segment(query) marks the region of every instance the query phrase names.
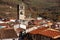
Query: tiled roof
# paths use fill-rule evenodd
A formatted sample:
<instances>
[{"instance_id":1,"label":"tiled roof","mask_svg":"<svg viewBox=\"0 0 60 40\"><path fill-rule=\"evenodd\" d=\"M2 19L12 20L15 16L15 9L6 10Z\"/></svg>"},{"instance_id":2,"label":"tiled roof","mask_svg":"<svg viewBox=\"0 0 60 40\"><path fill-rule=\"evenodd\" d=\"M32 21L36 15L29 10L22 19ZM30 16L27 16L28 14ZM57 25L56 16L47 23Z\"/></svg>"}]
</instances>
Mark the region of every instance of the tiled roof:
<instances>
[{"instance_id":1,"label":"tiled roof","mask_svg":"<svg viewBox=\"0 0 60 40\"><path fill-rule=\"evenodd\" d=\"M9 24L4 23L0 23L0 26L7 26Z\"/></svg>"},{"instance_id":2,"label":"tiled roof","mask_svg":"<svg viewBox=\"0 0 60 40\"><path fill-rule=\"evenodd\" d=\"M29 33L33 34L39 34L39 32L41 32L47 29L49 27L45 27L41 28L34 30Z\"/></svg>"},{"instance_id":3,"label":"tiled roof","mask_svg":"<svg viewBox=\"0 0 60 40\"><path fill-rule=\"evenodd\" d=\"M60 32L51 30L47 30L45 31L38 33L40 34L48 37L55 38L53 39L60 37Z\"/></svg>"},{"instance_id":4,"label":"tiled roof","mask_svg":"<svg viewBox=\"0 0 60 40\"><path fill-rule=\"evenodd\" d=\"M30 34L37 34L42 35L47 37L54 38L52 39L60 38L60 32L55 30L56 31L43 27L38 29L37 29L30 32Z\"/></svg>"},{"instance_id":5,"label":"tiled roof","mask_svg":"<svg viewBox=\"0 0 60 40\"><path fill-rule=\"evenodd\" d=\"M0 29L0 38L3 39L13 38L17 38L17 35L15 31L14 30L14 29L2 28L4 29Z\"/></svg>"}]
</instances>

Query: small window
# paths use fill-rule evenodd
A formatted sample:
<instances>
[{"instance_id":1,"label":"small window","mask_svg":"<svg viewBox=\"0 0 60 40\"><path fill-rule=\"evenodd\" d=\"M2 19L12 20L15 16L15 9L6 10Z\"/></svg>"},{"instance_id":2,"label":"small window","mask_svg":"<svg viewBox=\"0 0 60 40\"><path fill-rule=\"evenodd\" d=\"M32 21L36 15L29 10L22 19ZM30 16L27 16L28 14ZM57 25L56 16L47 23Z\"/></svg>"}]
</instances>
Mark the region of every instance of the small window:
<instances>
[{"instance_id":1,"label":"small window","mask_svg":"<svg viewBox=\"0 0 60 40\"><path fill-rule=\"evenodd\" d=\"M21 15L24 15L22 14L24 13L20 12Z\"/></svg>"},{"instance_id":2,"label":"small window","mask_svg":"<svg viewBox=\"0 0 60 40\"><path fill-rule=\"evenodd\" d=\"M23 9L23 6L21 4L20 8Z\"/></svg>"}]
</instances>

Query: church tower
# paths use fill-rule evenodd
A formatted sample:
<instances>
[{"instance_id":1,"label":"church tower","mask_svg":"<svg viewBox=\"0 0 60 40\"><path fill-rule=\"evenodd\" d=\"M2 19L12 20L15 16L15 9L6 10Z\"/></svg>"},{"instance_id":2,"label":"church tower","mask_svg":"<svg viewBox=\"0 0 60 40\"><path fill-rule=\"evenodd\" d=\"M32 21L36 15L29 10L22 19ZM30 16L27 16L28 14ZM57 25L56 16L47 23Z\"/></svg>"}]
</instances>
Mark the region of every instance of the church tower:
<instances>
[{"instance_id":1,"label":"church tower","mask_svg":"<svg viewBox=\"0 0 60 40\"><path fill-rule=\"evenodd\" d=\"M19 4L19 18L20 20L24 20L25 18L25 4L23 3L21 4Z\"/></svg>"}]
</instances>

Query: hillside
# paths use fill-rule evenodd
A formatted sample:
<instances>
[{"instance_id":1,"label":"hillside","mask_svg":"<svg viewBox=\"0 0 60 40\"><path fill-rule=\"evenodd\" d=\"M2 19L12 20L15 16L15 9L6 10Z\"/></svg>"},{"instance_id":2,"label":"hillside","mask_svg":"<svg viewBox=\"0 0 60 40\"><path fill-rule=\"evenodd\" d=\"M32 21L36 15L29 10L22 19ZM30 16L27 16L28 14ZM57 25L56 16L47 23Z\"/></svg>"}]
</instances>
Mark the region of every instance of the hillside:
<instances>
[{"instance_id":1,"label":"hillside","mask_svg":"<svg viewBox=\"0 0 60 40\"><path fill-rule=\"evenodd\" d=\"M26 14L29 13L31 13L33 16L34 17L36 17L40 15L44 17L45 17L55 20L60 21L60 1L58 0L0 0L0 17L6 18L4 17L10 17L17 18L17 5L21 3L22 2L24 2L26 5ZM28 13L27 11L28 9ZM35 15L33 15L33 14L34 14ZM53 15L54 15L54 16L53 17Z\"/></svg>"}]
</instances>

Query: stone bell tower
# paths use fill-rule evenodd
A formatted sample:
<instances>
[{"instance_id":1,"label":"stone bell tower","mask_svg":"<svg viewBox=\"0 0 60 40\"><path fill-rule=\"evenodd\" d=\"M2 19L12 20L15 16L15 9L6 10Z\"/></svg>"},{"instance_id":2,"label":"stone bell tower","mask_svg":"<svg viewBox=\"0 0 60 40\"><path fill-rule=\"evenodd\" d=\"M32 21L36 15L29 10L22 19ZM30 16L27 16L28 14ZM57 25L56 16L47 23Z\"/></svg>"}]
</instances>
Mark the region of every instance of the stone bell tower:
<instances>
[{"instance_id":1,"label":"stone bell tower","mask_svg":"<svg viewBox=\"0 0 60 40\"><path fill-rule=\"evenodd\" d=\"M20 20L24 20L25 18L25 5L26 4L23 3L19 4L19 18Z\"/></svg>"}]
</instances>

